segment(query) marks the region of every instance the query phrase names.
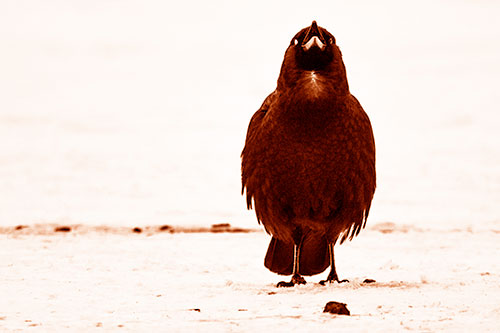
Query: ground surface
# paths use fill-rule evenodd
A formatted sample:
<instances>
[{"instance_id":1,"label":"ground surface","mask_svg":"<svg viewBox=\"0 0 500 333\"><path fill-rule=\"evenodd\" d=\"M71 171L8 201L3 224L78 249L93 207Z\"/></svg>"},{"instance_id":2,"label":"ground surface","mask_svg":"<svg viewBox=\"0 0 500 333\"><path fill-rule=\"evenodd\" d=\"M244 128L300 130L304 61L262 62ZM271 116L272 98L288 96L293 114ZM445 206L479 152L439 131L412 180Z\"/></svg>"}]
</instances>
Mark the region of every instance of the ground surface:
<instances>
[{"instance_id":1,"label":"ground surface","mask_svg":"<svg viewBox=\"0 0 500 333\"><path fill-rule=\"evenodd\" d=\"M495 331L500 322L500 216L500 156L498 80L500 76L500 1L329 1L316 5L299 1L268 2L184 1L25 0L0 2L0 330L77 331L99 330L165 331L257 331L404 331ZM294 34L315 20L335 35L346 65L350 88L372 120L377 148L377 187L368 226L353 242L336 248L338 274L352 283L322 287L316 285L327 273L307 279L311 283L291 289L276 289L274 284L283 279L262 267L268 239L263 232L214 234L211 227L191 229L190 224L207 226L227 222L238 228L256 228L254 212L246 212L240 184L240 155L250 117L275 87L284 52ZM351 317L335 317L321 312L328 300L347 303ZM76 224L69 232L55 232L53 224ZM166 223L181 227L174 230L144 227ZM378 281L372 285L360 284L366 277ZM19 224L31 226L14 230Z\"/></svg>"},{"instance_id":2,"label":"ground surface","mask_svg":"<svg viewBox=\"0 0 500 333\"><path fill-rule=\"evenodd\" d=\"M350 279L350 283L322 287L317 283L327 272L307 279L309 284L288 289L278 289L274 285L283 278L267 271L262 264L269 237L261 232L237 233L177 233L145 231L139 234L126 229L73 228L71 232L52 232L48 225L18 230L4 228L0 232L2 273L0 279L0 330L24 330L28 328L49 331L69 329L83 331L91 329L145 331L153 330L209 331L300 331L327 330L380 332L410 330L422 332L447 330L460 331L497 331L500 320L500 251L498 230L424 230L385 223L377 225L363 232L352 242L336 248L337 267L340 277ZM345 302L352 316L338 316L322 313L324 305L330 301ZM365 278L375 279L377 283L363 284Z\"/></svg>"}]
</instances>

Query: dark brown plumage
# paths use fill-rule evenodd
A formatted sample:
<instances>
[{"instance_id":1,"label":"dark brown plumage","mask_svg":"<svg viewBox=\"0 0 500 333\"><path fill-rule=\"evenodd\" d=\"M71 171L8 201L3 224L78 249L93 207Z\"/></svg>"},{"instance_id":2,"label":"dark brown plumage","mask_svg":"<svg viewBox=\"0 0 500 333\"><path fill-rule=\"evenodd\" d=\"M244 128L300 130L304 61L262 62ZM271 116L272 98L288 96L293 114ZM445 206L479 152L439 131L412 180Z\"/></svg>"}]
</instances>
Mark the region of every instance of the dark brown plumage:
<instances>
[{"instance_id":1,"label":"dark brown plumage","mask_svg":"<svg viewBox=\"0 0 500 333\"><path fill-rule=\"evenodd\" d=\"M335 270L333 247L337 240L344 241L358 234L365 224L375 189L375 147L371 125L368 117L355 97L350 94L341 53L335 42L333 35L313 22L311 26L303 29L294 36L285 54L276 90L268 96L258 111L253 115L248 128L245 146L242 153L242 183L246 193L248 208L254 208L258 220L273 237L265 257L265 266L275 273L286 275L293 274L291 282L278 285L287 286L306 282L300 275L312 275L321 273L330 265L331 269L327 281L339 281Z\"/></svg>"}]
</instances>

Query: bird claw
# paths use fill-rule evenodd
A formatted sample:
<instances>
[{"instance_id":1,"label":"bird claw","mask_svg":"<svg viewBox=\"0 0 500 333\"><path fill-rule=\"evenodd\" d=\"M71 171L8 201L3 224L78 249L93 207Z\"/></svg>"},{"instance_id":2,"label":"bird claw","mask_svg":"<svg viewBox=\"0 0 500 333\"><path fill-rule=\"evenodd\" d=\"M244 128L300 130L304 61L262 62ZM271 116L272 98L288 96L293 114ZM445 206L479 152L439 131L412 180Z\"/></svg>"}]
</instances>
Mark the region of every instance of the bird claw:
<instances>
[{"instance_id":1,"label":"bird claw","mask_svg":"<svg viewBox=\"0 0 500 333\"><path fill-rule=\"evenodd\" d=\"M293 287L294 285L294 283L292 281L288 282L282 281L277 284L278 289L279 288L284 287Z\"/></svg>"},{"instance_id":2,"label":"bird claw","mask_svg":"<svg viewBox=\"0 0 500 333\"><path fill-rule=\"evenodd\" d=\"M334 282L341 283L349 282L350 281L346 279L340 280L337 278L332 279L328 278L325 280L321 280L319 283L320 285L325 286L327 282L332 283Z\"/></svg>"},{"instance_id":3,"label":"bird claw","mask_svg":"<svg viewBox=\"0 0 500 333\"><path fill-rule=\"evenodd\" d=\"M306 280L300 275L297 274L293 275L291 281L289 282L282 281L277 284L277 287L292 287L297 284L306 284Z\"/></svg>"}]
</instances>

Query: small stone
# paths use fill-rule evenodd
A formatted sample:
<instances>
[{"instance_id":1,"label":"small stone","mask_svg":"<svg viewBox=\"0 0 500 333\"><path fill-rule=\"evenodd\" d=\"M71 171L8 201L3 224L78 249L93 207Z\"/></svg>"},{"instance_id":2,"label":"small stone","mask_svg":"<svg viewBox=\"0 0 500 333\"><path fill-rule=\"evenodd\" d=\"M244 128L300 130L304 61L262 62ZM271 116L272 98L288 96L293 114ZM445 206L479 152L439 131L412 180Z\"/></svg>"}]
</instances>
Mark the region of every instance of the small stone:
<instances>
[{"instance_id":1,"label":"small stone","mask_svg":"<svg viewBox=\"0 0 500 333\"><path fill-rule=\"evenodd\" d=\"M142 231L142 229L138 227L136 227L131 230L135 233L141 233Z\"/></svg>"},{"instance_id":2,"label":"small stone","mask_svg":"<svg viewBox=\"0 0 500 333\"><path fill-rule=\"evenodd\" d=\"M212 228L229 228L231 225L228 223L221 223L219 224L214 224L213 223Z\"/></svg>"},{"instance_id":3,"label":"small stone","mask_svg":"<svg viewBox=\"0 0 500 333\"><path fill-rule=\"evenodd\" d=\"M226 232L230 231L231 227L232 226L228 223L222 223L218 224L213 224L211 227L211 232L216 232L214 233L221 232Z\"/></svg>"},{"instance_id":4,"label":"small stone","mask_svg":"<svg viewBox=\"0 0 500 333\"><path fill-rule=\"evenodd\" d=\"M189 311L201 312L202 311L198 308L192 308L194 309L189 309Z\"/></svg>"},{"instance_id":5,"label":"small stone","mask_svg":"<svg viewBox=\"0 0 500 333\"><path fill-rule=\"evenodd\" d=\"M54 229L55 232L69 232L71 231L71 227L67 226L59 226Z\"/></svg>"},{"instance_id":6,"label":"small stone","mask_svg":"<svg viewBox=\"0 0 500 333\"><path fill-rule=\"evenodd\" d=\"M331 301L326 304L323 312L326 312L334 314L346 315L350 315L350 311L347 308L345 303L335 302L336 301Z\"/></svg>"},{"instance_id":7,"label":"small stone","mask_svg":"<svg viewBox=\"0 0 500 333\"><path fill-rule=\"evenodd\" d=\"M365 283L374 283L377 281L373 279L366 279L362 282Z\"/></svg>"},{"instance_id":8,"label":"small stone","mask_svg":"<svg viewBox=\"0 0 500 333\"><path fill-rule=\"evenodd\" d=\"M163 225L159 227L159 230L162 231L168 231L173 232L173 227L169 225Z\"/></svg>"},{"instance_id":9,"label":"small stone","mask_svg":"<svg viewBox=\"0 0 500 333\"><path fill-rule=\"evenodd\" d=\"M21 230L25 228L28 228L28 226L23 225L19 225L15 227L15 230Z\"/></svg>"}]
</instances>

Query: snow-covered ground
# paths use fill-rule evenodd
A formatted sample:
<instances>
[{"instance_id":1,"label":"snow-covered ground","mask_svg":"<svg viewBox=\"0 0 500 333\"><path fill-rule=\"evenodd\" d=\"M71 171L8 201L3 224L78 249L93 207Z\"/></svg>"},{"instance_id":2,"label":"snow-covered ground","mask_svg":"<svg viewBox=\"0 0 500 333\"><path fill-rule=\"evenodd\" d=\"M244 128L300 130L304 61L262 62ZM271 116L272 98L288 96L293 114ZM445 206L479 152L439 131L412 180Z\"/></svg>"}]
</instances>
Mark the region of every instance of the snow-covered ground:
<instances>
[{"instance_id":1,"label":"snow-covered ground","mask_svg":"<svg viewBox=\"0 0 500 333\"><path fill-rule=\"evenodd\" d=\"M65 234L36 234L37 230L0 233L2 271L0 281L0 330L14 330L39 329L45 331L87 331L99 327L105 330L152 331L234 331L239 332L266 331L298 331L399 332L409 330L420 332L452 331L469 332L497 332L500 319L500 291L499 232L456 230L437 232L385 224L366 230L354 241L336 248L337 269L341 278L348 278L350 283L322 286L317 283L328 273L308 278L308 284L288 289L274 286L281 279L290 279L270 273L262 264L269 237L262 232L210 234L206 233L170 233L137 234L118 232L93 231ZM351 313L350 317L322 313L328 301L344 302ZM376 279L374 284L362 284L365 278Z\"/></svg>"},{"instance_id":2,"label":"snow-covered ground","mask_svg":"<svg viewBox=\"0 0 500 333\"><path fill-rule=\"evenodd\" d=\"M120 325L135 330L181 325L187 329L253 330L260 327L291 330L304 328L398 331L406 327L420 331L494 329L499 320L499 284L500 122L498 84L500 73L500 2L488 1L329 1L316 5L301 1L271 2L258 0L244 5L225 1L117 1L9 0L0 2L0 251L1 257L0 328L14 329L37 325L44 330L69 326L83 331L91 327L116 328ZM334 34L342 51L351 90L371 117L377 146L378 186L367 227L353 243L338 247L338 273L354 282L325 289L311 283L288 291L273 288L278 279L261 265L268 238L262 233L235 234L185 233L164 234L130 233L131 228L166 224L181 227L209 228L217 222L245 228L259 228L252 212L246 211L240 185L239 157L250 117L275 85L283 55L292 36L314 19ZM347 303L353 317L332 319L320 312L329 299ZM36 224L80 225L74 232L54 235ZM365 276L378 280L375 285L358 286ZM29 225L28 229L13 231L15 225ZM377 232L384 224L391 231Z\"/></svg>"}]
</instances>

